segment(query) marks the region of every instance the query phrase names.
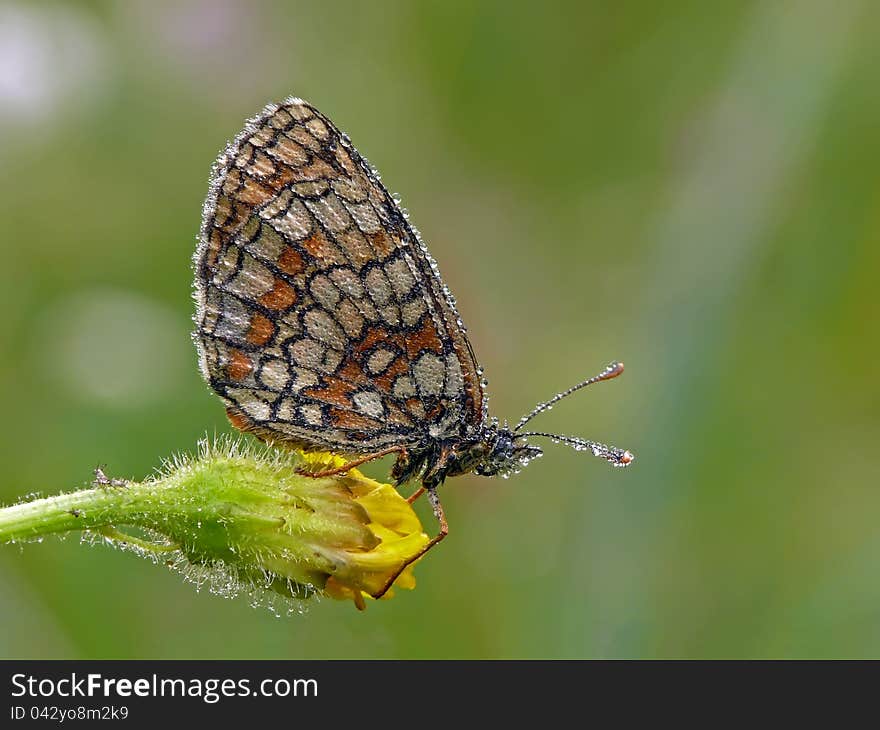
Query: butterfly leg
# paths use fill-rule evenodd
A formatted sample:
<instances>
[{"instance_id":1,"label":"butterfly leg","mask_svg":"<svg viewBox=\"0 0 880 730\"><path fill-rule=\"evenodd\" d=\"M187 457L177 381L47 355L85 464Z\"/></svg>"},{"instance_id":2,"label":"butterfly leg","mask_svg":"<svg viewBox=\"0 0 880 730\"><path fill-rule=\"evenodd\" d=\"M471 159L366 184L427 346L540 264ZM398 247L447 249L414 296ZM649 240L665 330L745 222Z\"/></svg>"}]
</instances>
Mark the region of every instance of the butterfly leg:
<instances>
[{"instance_id":1,"label":"butterfly leg","mask_svg":"<svg viewBox=\"0 0 880 730\"><path fill-rule=\"evenodd\" d=\"M321 478L343 474L351 469L373 460L377 459L392 453L398 453L404 451L403 447L399 446L394 446L365 456L337 467L316 472L311 472L298 470L297 473L312 478Z\"/></svg>"},{"instance_id":2,"label":"butterfly leg","mask_svg":"<svg viewBox=\"0 0 880 730\"><path fill-rule=\"evenodd\" d=\"M423 487L412 496L417 496L426 491L431 504L433 512L439 524L439 533L433 538L415 555L410 558L398 569L378 592L371 596L376 599L380 598L390 589L394 582L405 569L414 562L423 556L432 548L446 537L448 533L448 525L442 505L436 493L435 489Z\"/></svg>"},{"instance_id":3,"label":"butterfly leg","mask_svg":"<svg viewBox=\"0 0 880 730\"><path fill-rule=\"evenodd\" d=\"M423 485L411 495L407 499L408 504L412 505L421 495L427 491Z\"/></svg>"}]
</instances>

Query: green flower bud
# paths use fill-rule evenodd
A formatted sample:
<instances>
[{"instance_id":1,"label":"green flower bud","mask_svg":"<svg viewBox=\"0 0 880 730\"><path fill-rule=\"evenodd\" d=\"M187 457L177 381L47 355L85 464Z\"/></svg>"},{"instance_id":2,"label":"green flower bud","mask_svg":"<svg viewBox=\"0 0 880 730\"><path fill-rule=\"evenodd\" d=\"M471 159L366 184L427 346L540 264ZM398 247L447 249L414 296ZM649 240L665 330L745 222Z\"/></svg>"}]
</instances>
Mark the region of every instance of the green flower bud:
<instances>
[{"instance_id":1,"label":"green flower bud","mask_svg":"<svg viewBox=\"0 0 880 730\"><path fill-rule=\"evenodd\" d=\"M341 476L313 478L301 473L337 467L345 463L340 456L251 448L226 438L213 446L204 441L197 457L180 457L165 465L160 474L141 483L102 480L91 489L0 509L0 541L14 541L67 530L87 530L114 544L160 560L198 584L207 583L218 593L229 595L244 592L255 595L273 592L287 598L302 599L317 594L353 600L362 609L365 597L381 592L392 578L422 550L429 540L411 506L392 486L370 480L354 469ZM413 588L415 584L411 564L393 581L395 587ZM146 537L130 532L137 527Z\"/></svg>"}]
</instances>

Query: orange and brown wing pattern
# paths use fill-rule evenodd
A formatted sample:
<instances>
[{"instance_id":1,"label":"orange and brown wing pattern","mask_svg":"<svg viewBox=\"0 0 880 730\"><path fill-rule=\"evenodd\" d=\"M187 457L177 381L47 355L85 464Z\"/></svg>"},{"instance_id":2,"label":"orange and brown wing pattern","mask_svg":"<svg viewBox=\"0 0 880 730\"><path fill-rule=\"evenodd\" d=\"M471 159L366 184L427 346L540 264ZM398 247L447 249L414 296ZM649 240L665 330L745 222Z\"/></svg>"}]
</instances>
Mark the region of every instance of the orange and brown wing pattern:
<instances>
[{"instance_id":1,"label":"orange and brown wing pattern","mask_svg":"<svg viewBox=\"0 0 880 730\"><path fill-rule=\"evenodd\" d=\"M311 448L330 448L349 453L369 453L392 445L413 446L430 439L474 434L485 419L484 399L477 366L450 292L446 289L427 250L373 170L335 125L304 101L291 99L265 108L224 151L215 164L210 193L205 205L199 246L195 256L196 341L202 375L225 402L232 424L266 439Z\"/></svg>"}]
</instances>

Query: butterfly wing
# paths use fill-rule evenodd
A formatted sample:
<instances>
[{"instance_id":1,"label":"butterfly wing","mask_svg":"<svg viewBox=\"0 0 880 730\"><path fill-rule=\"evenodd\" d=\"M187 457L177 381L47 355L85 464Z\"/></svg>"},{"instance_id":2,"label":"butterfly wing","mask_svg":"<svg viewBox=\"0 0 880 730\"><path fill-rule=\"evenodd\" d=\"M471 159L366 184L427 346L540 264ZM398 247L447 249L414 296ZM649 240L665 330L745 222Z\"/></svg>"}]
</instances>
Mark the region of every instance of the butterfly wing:
<instances>
[{"instance_id":1,"label":"butterfly wing","mask_svg":"<svg viewBox=\"0 0 880 730\"><path fill-rule=\"evenodd\" d=\"M330 448L347 453L369 453L392 445L415 446L427 439L473 435L485 420L484 398L477 365L450 293L442 282L433 259L373 170L332 122L303 100L292 99L267 106L228 146L216 161L195 257L196 341L202 375L226 404L231 423L266 440L312 449Z\"/></svg>"}]
</instances>

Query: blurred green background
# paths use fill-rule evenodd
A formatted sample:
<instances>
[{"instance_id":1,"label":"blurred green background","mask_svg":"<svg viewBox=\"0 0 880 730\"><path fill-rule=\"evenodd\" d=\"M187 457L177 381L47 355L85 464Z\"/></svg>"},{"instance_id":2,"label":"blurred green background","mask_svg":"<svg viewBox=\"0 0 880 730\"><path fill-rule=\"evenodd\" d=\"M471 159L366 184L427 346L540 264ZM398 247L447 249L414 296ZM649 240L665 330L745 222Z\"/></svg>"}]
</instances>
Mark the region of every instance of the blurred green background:
<instances>
[{"instance_id":1,"label":"blurred green background","mask_svg":"<svg viewBox=\"0 0 880 730\"><path fill-rule=\"evenodd\" d=\"M606 441L635 451L638 462L625 472L559 446L509 482L461 476L442 488L452 536L417 569L418 588L358 613L351 604L322 601L303 615L280 619L237 600L198 593L178 576L117 550L80 546L77 537L0 548L0 656L21 658L880 657L879 281L880 277L880 5L871 2L579 3L438 2L308 3L184 0L0 2L0 386L1 502L83 486L99 462L114 476L143 477L174 451L192 450L202 434L229 431L220 403L200 380L190 339L190 265L211 163L219 150L264 103L295 93L313 102L342 128L402 197L456 295L490 383L492 413L513 421L537 402L618 358L628 364L624 378L573 397L534 423L542 428Z\"/></svg>"}]
</instances>

